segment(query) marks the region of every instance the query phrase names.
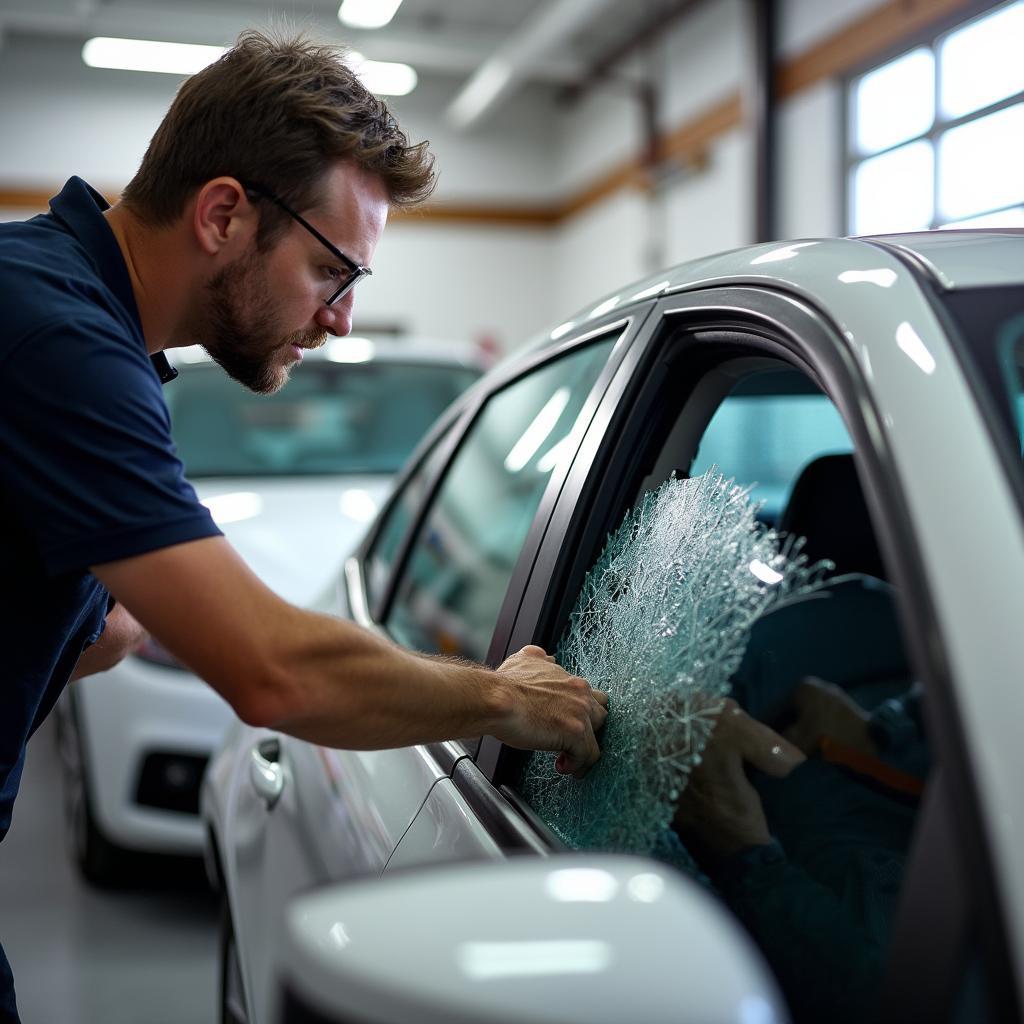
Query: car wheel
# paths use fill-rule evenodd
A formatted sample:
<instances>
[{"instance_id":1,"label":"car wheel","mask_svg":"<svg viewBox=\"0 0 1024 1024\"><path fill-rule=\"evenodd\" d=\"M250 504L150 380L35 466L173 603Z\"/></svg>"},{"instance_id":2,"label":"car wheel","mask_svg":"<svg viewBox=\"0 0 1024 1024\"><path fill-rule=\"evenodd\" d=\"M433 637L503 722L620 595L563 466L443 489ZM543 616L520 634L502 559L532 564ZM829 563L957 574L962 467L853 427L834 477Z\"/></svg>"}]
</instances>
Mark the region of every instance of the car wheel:
<instances>
[{"instance_id":1,"label":"car wheel","mask_svg":"<svg viewBox=\"0 0 1024 1024\"><path fill-rule=\"evenodd\" d=\"M220 954L220 1024L248 1024L249 1018L245 1002L245 997L237 946L230 911L225 899L222 908L221 943Z\"/></svg>"},{"instance_id":2,"label":"car wheel","mask_svg":"<svg viewBox=\"0 0 1024 1024\"><path fill-rule=\"evenodd\" d=\"M73 700L70 694L65 697L67 703L58 716L58 744L63 780L63 804L65 823L65 833L71 857L86 880L99 887L111 887L122 877L127 858L126 852L106 838L96 821L89 796L82 737Z\"/></svg>"}]
</instances>

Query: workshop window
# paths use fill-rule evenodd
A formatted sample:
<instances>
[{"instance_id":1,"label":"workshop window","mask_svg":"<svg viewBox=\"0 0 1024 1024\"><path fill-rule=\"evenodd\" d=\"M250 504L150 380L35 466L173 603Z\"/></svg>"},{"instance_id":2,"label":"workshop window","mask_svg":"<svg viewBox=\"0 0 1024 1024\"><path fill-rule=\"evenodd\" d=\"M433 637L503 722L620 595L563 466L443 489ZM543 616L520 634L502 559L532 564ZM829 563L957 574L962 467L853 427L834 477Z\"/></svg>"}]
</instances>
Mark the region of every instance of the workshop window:
<instances>
[{"instance_id":1,"label":"workshop window","mask_svg":"<svg viewBox=\"0 0 1024 1024\"><path fill-rule=\"evenodd\" d=\"M956 227L1024 227L1024 101L1024 64L1019 57L1024 38L1024 0L1018 0L998 7L852 80L848 89L848 230L855 235Z\"/></svg>"}]
</instances>

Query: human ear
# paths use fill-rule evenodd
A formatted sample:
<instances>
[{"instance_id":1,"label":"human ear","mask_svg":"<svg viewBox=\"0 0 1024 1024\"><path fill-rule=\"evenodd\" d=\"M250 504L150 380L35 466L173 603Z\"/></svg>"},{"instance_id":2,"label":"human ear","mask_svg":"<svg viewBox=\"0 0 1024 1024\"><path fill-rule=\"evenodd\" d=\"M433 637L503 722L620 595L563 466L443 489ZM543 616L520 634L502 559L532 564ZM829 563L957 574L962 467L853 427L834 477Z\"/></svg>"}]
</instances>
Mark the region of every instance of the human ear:
<instances>
[{"instance_id":1,"label":"human ear","mask_svg":"<svg viewBox=\"0 0 1024 1024\"><path fill-rule=\"evenodd\" d=\"M233 177L220 177L206 182L196 193L192 213L192 223L195 236L201 248L210 255L216 255L225 250L237 248L247 248L258 227L258 214L241 184Z\"/></svg>"}]
</instances>

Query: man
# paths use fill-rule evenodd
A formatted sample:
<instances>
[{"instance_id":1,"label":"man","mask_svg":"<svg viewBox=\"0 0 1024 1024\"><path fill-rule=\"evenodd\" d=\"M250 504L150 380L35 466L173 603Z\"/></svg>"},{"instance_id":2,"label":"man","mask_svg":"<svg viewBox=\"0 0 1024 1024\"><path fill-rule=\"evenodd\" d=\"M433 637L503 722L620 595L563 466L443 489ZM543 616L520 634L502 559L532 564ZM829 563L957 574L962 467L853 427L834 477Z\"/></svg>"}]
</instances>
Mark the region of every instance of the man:
<instances>
[{"instance_id":1,"label":"man","mask_svg":"<svg viewBox=\"0 0 1024 1024\"><path fill-rule=\"evenodd\" d=\"M80 677L113 665L148 631L229 701L242 720L319 743L361 750L490 733L514 746L559 751L557 770L582 775L600 754L594 735L605 719L607 697L559 669L541 648L527 647L496 669L410 654L349 623L292 607L264 586L233 551L185 481L171 441L158 375L164 350L199 342L236 381L265 394L281 387L304 350L350 330L354 285L367 273L390 208L422 201L433 186L432 160L423 143L411 146L382 103L366 91L333 50L304 41L276 42L250 31L221 60L184 83L119 204L111 209L81 180L72 178L42 218L0 227L0 403L0 560L7 598L2 622L7 674L0 695L0 839L8 830L27 743L70 676ZM17 1020L10 970L0 950L0 1022Z\"/></svg>"}]
</instances>

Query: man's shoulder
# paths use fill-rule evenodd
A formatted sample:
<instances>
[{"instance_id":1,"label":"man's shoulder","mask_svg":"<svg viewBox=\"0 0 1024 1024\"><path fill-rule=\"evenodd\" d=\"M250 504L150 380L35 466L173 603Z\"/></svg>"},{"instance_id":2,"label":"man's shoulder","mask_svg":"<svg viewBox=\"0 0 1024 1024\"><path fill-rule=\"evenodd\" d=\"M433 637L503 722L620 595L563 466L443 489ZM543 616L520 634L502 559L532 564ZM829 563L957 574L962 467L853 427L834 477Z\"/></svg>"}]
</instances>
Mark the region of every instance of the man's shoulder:
<instances>
[{"instance_id":1,"label":"man's shoulder","mask_svg":"<svg viewBox=\"0 0 1024 1024\"><path fill-rule=\"evenodd\" d=\"M131 326L119 304L104 282L86 251L76 238L60 228L51 216L42 215L25 222L0 224L0 307L3 311L4 326L0 334L0 362L26 341L56 331L66 337L90 333L136 345Z\"/></svg>"},{"instance_id":2,"label":"man's shoulder","mask_svg":"<svg viewBox=\"0 0 1024 1024\"><path fill-rule=\"evenodd\" d=\"M0 223L0 287L8 286L12 283L30 277L42 276L44 280L49 279L58 280L61 268L77 276L98 276L85 250L75 237L63 228L51 214L41 214L27 220Z\"/></svg>"}]
</instances>

